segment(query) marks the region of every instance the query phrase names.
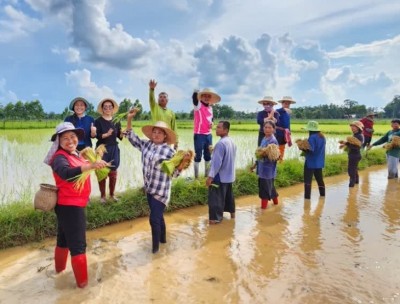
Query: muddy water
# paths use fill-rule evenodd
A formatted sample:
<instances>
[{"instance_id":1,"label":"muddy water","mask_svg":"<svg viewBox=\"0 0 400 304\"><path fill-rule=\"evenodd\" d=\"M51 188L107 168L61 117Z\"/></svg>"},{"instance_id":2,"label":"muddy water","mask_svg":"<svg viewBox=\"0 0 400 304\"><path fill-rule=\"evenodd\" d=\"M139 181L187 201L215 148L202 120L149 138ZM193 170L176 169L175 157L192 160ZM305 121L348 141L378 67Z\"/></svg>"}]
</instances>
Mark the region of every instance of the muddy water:
<instances>
[{"instance_id":1,"label":"muddy water","mask_svg":"<svg viewBox=\"0 0 400 304\"><path fill-rule=\"evenodd\" d=\"M386 168L381 167L377 170L361 172L361 184L350 190L346 176L325 179L328 187L326 198L320 198L315 187L310 201L303 200L302 185L280 190L280 205L260 211L258 197L247 197L237 200L237 216L235 220L226 219L219 225L208 227L207 222L207 207L203 206L186 209L167 215L168 241L157 255L150 254L150 233L147 219L141 219L88 232L89 286L82 290L76 288L70 264L64 274L54 275L52 256L54 240L22 248L0 251L0 303L400 303L400 220L399 181L386 179Z\"/></svg>"}]
</instances>

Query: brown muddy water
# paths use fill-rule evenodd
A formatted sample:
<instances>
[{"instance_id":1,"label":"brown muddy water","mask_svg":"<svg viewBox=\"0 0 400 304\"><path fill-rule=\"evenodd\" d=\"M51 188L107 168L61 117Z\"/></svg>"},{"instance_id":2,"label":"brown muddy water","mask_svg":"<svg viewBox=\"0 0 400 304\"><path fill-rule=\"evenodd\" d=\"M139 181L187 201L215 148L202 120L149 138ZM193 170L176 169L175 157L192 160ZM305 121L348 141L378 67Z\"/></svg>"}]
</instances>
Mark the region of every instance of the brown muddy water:
<instances>
[{"instance_id":1,"label":"brown muddy water","mask_svg":"<svg viewBox=\"0 0 400 304\"><path fill-rule=\"evenodd\" d=\"M150 253L150 232L147 218L140 219L88 232L89 286L83 290L76 288L70 264L64 274L54 275L53 251L54 239L24 247L0 251L0 303L278 303L400 303L400 219L399 180L387 180L386 168L362 171L360 184L349 190L347 177L343 175L325 180L328 188L326 198L320 198L314 185L311 200L304 201L302 185L280 189L280 206L270 206L264 211L260 210L258 196L245 197L237 200L237 215L235 220L226 219L219 225L207 226L207 206L185 209L166 215L168 241L155 256Z\"/></svg>"}]
</instances>

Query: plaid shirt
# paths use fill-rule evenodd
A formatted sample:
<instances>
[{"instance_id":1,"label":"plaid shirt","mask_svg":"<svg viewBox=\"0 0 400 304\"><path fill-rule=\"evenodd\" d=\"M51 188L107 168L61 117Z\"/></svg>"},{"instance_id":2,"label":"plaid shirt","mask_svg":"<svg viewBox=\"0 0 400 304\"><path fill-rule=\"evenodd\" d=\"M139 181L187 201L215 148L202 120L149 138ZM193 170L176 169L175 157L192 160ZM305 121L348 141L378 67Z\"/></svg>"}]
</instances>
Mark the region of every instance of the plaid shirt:
<instances>
[{"instance_id":1,"label":"plaid shirt","mask_svg":"<svg viewBox=\"0 0 400 304\"><path fill-rule=\"evenodd\" d=\"M161 171L161 163L165 160L171 159L176 152L166 143L162 144L155 144L150 140L142 140L132 131L127 131L127 138L131 144L142 152L142 157L144 186L147 193L153 196L167 206L170 199L171 185L172 178L165 173ZM179 171L175 170L173 177L179 176Z\"/></svg>"}]
</instances>

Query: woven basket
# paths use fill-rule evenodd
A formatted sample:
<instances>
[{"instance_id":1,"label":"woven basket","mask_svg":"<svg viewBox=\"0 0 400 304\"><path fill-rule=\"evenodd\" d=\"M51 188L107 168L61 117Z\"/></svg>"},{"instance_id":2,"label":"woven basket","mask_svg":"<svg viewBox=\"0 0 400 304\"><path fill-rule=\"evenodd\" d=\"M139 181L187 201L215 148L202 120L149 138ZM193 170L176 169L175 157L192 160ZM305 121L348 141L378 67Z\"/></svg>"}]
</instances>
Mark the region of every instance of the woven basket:
<instances>
[{"instance_id":1,"label":"woven basket","mask_svg":"<svg viewBox=\"0 0 400 304\"><path fill-rule=\"evenodd\" d=\"M40 184L40 188L35 195L34 200L34 208L37 209L44 211L51 211L55 206L57 202L57 192L58 190L56 186L48 184Z\"/></svg>"}]
</instances>

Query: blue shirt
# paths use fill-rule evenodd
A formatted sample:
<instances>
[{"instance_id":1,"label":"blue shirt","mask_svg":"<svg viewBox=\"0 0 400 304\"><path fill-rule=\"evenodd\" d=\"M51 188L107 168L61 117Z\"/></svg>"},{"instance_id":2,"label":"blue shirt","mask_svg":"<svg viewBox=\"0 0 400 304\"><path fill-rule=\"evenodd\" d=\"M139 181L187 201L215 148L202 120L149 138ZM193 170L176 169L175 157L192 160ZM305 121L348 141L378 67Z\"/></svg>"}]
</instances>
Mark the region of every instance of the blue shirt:
<instances>
[{"instance_id":1,"label":"blue shirt","mask_svg":"<svg viewBox=\"0 0 400 304\"><path fill-rule=\"evenodd\" d=\"M215 146L213 151L212 158L210 166L210 170L208 176L214 179L214 181L224 183L233 183L235 180L235 166L236 146L230 137L226 136L221 138Z\"/></svg>"},{"instance_id":2,"label":"blue shirt","mask_svg":"<svg viewBox=\"0 0 400 304\"><path fill-rule=\"evenodd\" d=\"M260 111L259 111L257 115L257 123L260 125L259 132L263 133L264 122L264 118L268 117L268 116L270 112L268 112L264 110ZM279 114L276 110L274 113L274 118L276 119L276 123L278 123L280 118L279 115Z\"/></svg>"},{"instance_id":3,"label":"blue shirt","mask_svg":"<svg viewBox=\"0 0 400 304\"><path fill-rule=\"evenodd\" d=\"M279 113L279 119L277 123L276 124L276 137L279 139L284 139L285 135L285 133L283 129L289 129L290 131L290 114L283 108L281 108L276 111Z\"/></svg>"},{"instance_id":4,"label":"blue shirt","mask_svg":"<svg viewBox=\"0 0 400 304\"><path fill-rule=\"evenodd\" d=\"M79 118L78 116L74 114L69 116L65 118L64 122L70 122L77 128L82 128L84 131L84 139L79 141L78 145L81 146L88 147L92 147L91 134L91 126L92 122L94 125L94 118L90 116L84 116Z\"/></svg>"},{"instance_id":5,"label":"blue shirt","mask_svg":"<svg viewBox=\"0 0 400 304\"><path fill-rule=\"evenodd\" d=\"M320 169L324 168L325 162L325 149L326 141L325 137L321 136L319 132L310 132L310 137L309 135L308 141L310 145L310 150L306 150L305 161L305 167L309 169Z\"/></svg>"},{"instance_id":6,"label":"blue shirt","mask_svg":"<svg viewBox=\"0 0 400 304\"><path fill-rule=\"evenodd\" d=\"M260 178L269 179L273 179L276 177L277 169L277 163L276 161L272 161L267 158L262 158L264 159L257 160L257 174ZM270 144L273 144L278 145L278 141L273 135L268 138L264 137L261 142L260 147L266 147Z\"/></svg>"}]
</instances>

